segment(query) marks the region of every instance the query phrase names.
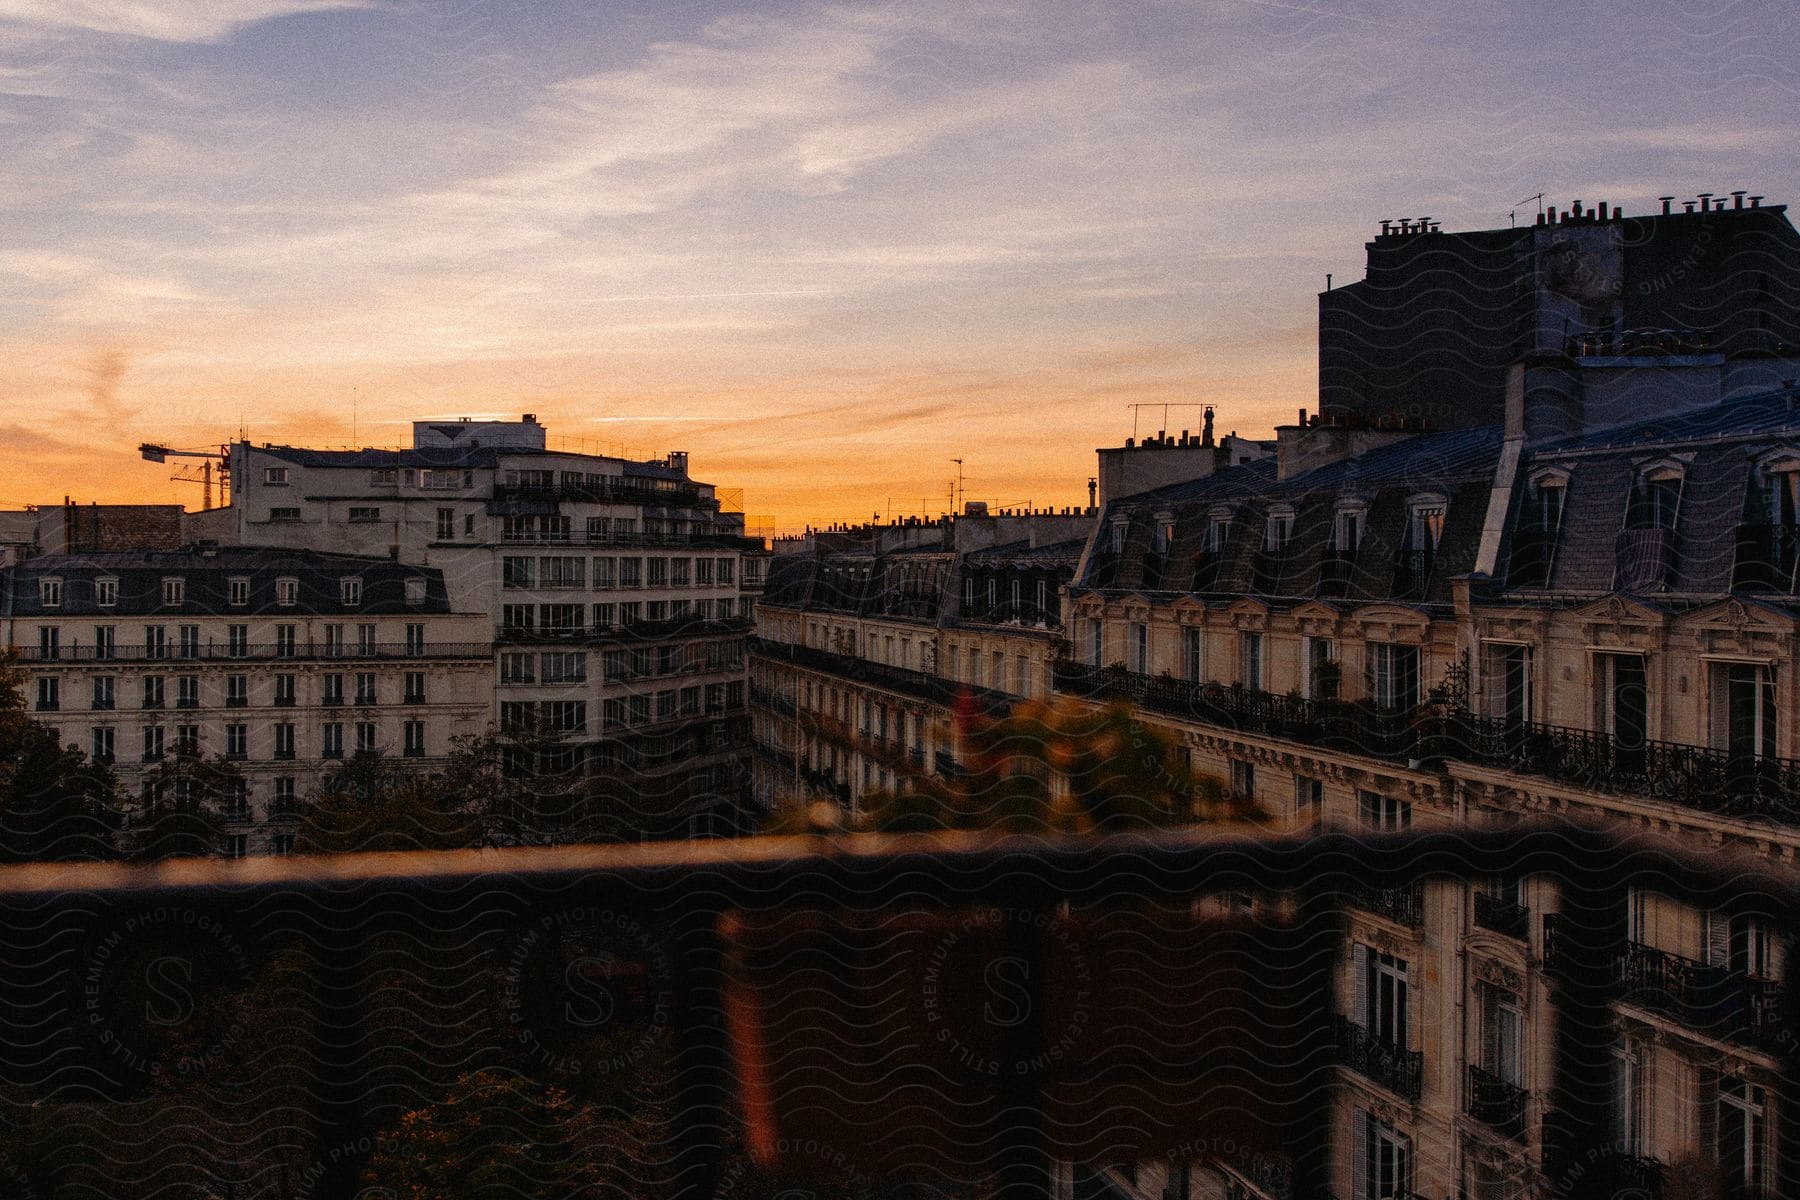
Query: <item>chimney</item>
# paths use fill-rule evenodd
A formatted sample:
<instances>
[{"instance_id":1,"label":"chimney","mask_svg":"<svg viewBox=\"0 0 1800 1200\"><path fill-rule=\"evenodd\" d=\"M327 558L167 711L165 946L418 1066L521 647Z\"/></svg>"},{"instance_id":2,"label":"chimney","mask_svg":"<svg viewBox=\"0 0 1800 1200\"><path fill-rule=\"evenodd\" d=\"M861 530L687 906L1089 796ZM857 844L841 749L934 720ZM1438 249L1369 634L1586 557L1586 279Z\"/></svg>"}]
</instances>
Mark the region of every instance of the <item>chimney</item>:
<instances>
[{"instance_id":1,"label":"chimney","mask_svg":"<svg viewBox=\"0 0 1800 1200\"><path fill-rule=\"evenodd\" d=\"M1742 190L1732 191L1733 203L1734 210L1744 208L1744 198L1748 192Z\"/></svg>"},{"instance_id":2,"label":"chimney","mask_svg":"<svg viewBox=\"0 0 1800 1200\"><path fill-rule=\"evenodd\" d=\"M1097 478L1091 477L1088 481L1089 502L1088 507L1092 510L1096 505Z\"/></svg>"},{"instance_id":3,"label":"chimney","mask_svg":"<svg viewBox=\"0 0 1800 1200\"><path fill-rule=\"evenodd\" d=\"M1751 195L1749 198L1751 208L1760 208L1760 206L1763 196L1759 195Z\"/></svg>"},{"instance_id":4,"label":"chimney","mask_svg":"<svg viewBox=\"0 0 1800 1200\"><path fill-rule=\"evenodd\" d=\"M1608 206L1607 202L1599 202L1597 209L1597 219L1605 222L1608 218Z\"/></svg>"},{"instance_id":5,"label":"chimney","mask_svg":"<svg viewBox=\"0 0 1800 1200\"><path fill-rule=\"evenodd\" d=\"M1660 196L1662 215L1671 215L1671 209L1672 203L1675 197L1671 196Z\"/></svg>"},{"instance_id":6,"label":"chimney","mask_svg":"<svg viewBox=\"0 0 1800 1200\"><path fill-rule=\"evenodd\" d=\"M1568 216L1571 220L1580 218L1582 214L1581 207L1581 201L1578 199L1572 201L1568 212Z\"/></svg>"}]
</instances>

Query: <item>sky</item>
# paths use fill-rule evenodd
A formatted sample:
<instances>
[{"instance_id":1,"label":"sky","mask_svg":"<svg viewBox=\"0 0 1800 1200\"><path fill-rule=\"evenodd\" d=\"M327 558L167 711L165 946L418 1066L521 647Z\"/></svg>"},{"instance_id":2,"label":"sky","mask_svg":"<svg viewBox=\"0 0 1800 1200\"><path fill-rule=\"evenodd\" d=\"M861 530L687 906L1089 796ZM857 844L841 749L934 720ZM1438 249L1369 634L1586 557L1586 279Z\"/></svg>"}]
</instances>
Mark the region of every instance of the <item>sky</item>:
<instances>
[{"instance_id":1,"label":"sky","mask_svg":"<svg viewBox=\"0 0 1800 1200\"><path fill-rule=\"evenodd\" d=\"M1316 403L1316 297L1327 281L1360 278L1364 243L1387 216L1433 216L1447 229L1496 227L1573 199L1651 212L1657 196L1748 188L1775 203L1800 200L1800 28L1789 0L1467 4L1430 0L1143 0L1136 2L691 3L684 0L0 0L0 507L75 500L200 504L200 489L137 457L140 441L199 448L235 437L318 446L405 445L413 418L539 416L556 446L641 455L688 450L696 477L745 492L747 510L780 526L941 511L962 458L965 497L1005 505L1085 504L1096 449L1164 426L1163 405L1215 404L1218 430L1260 437ZM1169 408L1169 430L1199 427L1198 409Z\"/></svg>"}]
</instances>

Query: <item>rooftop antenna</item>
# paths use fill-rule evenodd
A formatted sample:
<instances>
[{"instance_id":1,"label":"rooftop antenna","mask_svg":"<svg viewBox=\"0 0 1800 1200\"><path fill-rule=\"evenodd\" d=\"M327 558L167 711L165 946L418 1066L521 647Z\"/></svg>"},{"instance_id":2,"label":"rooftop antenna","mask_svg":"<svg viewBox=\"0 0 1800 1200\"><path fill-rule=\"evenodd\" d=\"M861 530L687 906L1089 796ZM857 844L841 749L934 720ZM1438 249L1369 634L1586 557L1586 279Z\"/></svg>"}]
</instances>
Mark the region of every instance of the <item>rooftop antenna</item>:
<instances>
[{"instance_id":1,"label":"rooftop antenna","mask_svg":"<svg viewBox=\"0 0 1800 1200\"><path fill-rule=\"evenodd\" d=\"M1538 208L1538 215L1542 217L1544 210L1543 202L1546 194L1540 192L1515 202L1515 209L1509 212L1509 220L1516 226L1516 206L1530 203L1536 200Z\"/></svg>"},{"instance_id":2,"label":"rooftop antenna","mask_svg":"<svg viewBox=\"0 0 1800 1200\"><path fill-rule=\"evenodd\" d=\"M955 489L952 500L953 514L962 512L964 489L964 475L963 468L964 460L959 457L951 459L958 467Z\"/></svg>"}]
</instances>

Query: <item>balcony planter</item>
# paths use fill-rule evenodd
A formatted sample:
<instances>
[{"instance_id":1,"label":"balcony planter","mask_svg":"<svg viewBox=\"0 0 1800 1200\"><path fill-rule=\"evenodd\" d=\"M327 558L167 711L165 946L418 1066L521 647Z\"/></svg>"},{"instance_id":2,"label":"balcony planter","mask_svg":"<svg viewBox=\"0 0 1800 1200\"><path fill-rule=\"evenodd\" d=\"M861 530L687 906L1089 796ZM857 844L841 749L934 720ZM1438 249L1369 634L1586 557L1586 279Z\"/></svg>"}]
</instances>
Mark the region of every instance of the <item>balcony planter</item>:
<instances>
[{"instance_id":1,"label":"balcony planter","mask_svg":"<svg viewBox=\"0 0 1800 1200\"><path fill-rule=\"evenodd\" d=\"M750 1152L763 1164L799 1169L795 1147L812 1140L869 1169L934 1166L956 1173L992 1169L1010 1140L1004 1114L1029 1107L1049 1153L1062 1160L1111 1161L1178 1151L1199 1130L1248 1154L1278 1152L1291 1144L1306 1095L1319 1083L1304 1074L1309 1042L1326 1030L1320 967L1302 960L1322 948L1282 922L1193 918L1183 909L1054 916L991 908L840 913L815 910L729 914L721 926L731 951L725 1002ZM1031 953L1042 953L1043 978L1034 979Z\"/></svg>"}]
</instances>

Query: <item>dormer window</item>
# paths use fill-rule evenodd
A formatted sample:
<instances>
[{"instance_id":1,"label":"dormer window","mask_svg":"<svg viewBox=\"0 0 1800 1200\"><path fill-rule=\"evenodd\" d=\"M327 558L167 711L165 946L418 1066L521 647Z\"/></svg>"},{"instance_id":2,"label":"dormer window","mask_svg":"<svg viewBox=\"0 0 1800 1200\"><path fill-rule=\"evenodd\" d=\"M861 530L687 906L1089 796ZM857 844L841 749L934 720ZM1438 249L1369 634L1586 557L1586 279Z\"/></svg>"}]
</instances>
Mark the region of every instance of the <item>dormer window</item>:
<instances>
[{"instance_id":1,"label":"dormer window","mask_svg":"<svg viewBox=\"0 0 1800 1200\"><path fill-rule=\"evenodd\" d=\"M1366 524L1366 506L1360 503L1350 504L1339 505L1334 515L1332 549L1339 558L1353 558L1359 550Z\"/></svg>"},{"instance_id":2,"label":"dormer window","mask_svg":"<svg viewBox=\"0 0 1800 1200\"><path fill-rule=\"evenodd\" d=\"M1163 512L1156 515L1153 529L1152 552L1159 555L1168 553L1175 536L1175 520L1172 513Z\"/></svg>"},{"instance_id":3,"label":"dormer window","mask_svg":"<svg viewBox=\"0 0 1800 1200\"><path fill-rule=\"evenodd\" d=\"M96 602L98 607L107 608L116 606L118 598L118 579L111 577L96 578L95 584Z\"/></svg>"},{"instance_id":4,"label":"dormer window","mask_svg":"<svg viewBox=\"0 0 1800 1200\"><path fill-rule=\"evenodd\" d=\"M1228 540L1231 518L1229 511L1215 510L1209 517L1204 547L1205 552L1209 554L1223 554Z\"/></svg>"},{"instance_id":5,"label":"dormer window","mask_svg":"<svg viewBox=\"0 0 1800 1200\"><path fill-rule=\"evenodd\" d=\"M362 580L357 577L342 577L340 581L340 595L341 603L345 606L356 606L360 604L362 597Z\"/></svg>"},{"instance_id":6,"label":"dormer window","mask_svg":"<svg viewBox=\"0 0 1800 1200\"><path fill-rule=\"evenodd\" d=\"M1268 514L1265 529L1264 550L1271 553L1277 553L1285 549L1292 536L1295 519L1295 513L1292 507L1283 505L1272 508Z\"/></svg>"},{"instance_id":7,"label":"dormer window","mask_svg":"<svg viewBox=\"0 0 1800 1200\"><path fill-rule=\"evenodd\" d=\"M162 601L164 605L179 605L185 603L185 580L181 578L167 578L162 579Z\"/></svg>"},{"instance_id":8,"label":"dormer window","mask_svg":"<svg viewBox=\"0 0 1800 1200\"><path fill-rule=\"evenodd\" d=\"M1800 560L1800 456L1791 451L1781 451L1763 458L1754 472L1747 495L1743 523L1739 528L1733 587L1793 592Z\"/></svg>"},{"instance_id":9,"label":"dormer window","mask_svg":"<svg viewBox=\"0 0 1800 1200\"><path fill-rule=\"evenodd\" d=\"M1399 562L1397 566L1394 591L1397 598L1421 600L1426 597L1443 531L1447 507L1445 500L1440 496L1422 495L1413 497L1408 504L1408 518Z\"/></svg>"},{"instance_id":10,"label":"dormer window","mask_svg":"<svg viewBox=\"0 0 1800 1200\"><path fill-rule=\"evenodd\" d=\"M246 577L231 577L228 582L228 592L229 604L234 607L243 607L248 605L250 601L250 579Z\"/></svg>"},{"instance_id":11,"label":"dormer window","mask_svg":"<svg viewBox=\"0 0 1800 1200\"><path fill-rule=\"evenodd\" d=\"M1567 474L1559 469L1538 472L1528 480L1519 511L1508 574L1509 582L1516 587L1546 587L1549 582L1567 490Z\"/></svg>"},{"instance_id":12,"label":"dormer window","mask_svg":"<svg viewBox=\"0 0 1800 1200\"><path fill-rule=\"evenodd\" d=\"M1641 470L1635 479L1627 510L1626 529L1676 529L1685 475L1679 466L1671 464L1659 464Z\"/></svg>"},{"instance_id":13,"label":"dormer window","mask_svg":"<svg viewBox=\"0 0 1800 1200\"><path fill-rule=\"evenodd\" d=\"M424 603L426 598L426 579L414 577L404 580L405 602L410 605L420 605Z\"/></svg>"},{"instance_id":14,"label":"dormer window","mask_svg":"<svg viewBox=\"0 0 1800 1200\"><path fill-rule=\"evenodd\" d=\"M291 577L283 577L276 580L276 602L279 607L292 607L297 604L298 594L298 579Z\"/></svg>"},{"instance_id":15,"label":"dormer window","mask_svg":"<svg viewBox=\"0 0 1800 1200\"><path fill-rule=\"evenodd\" d=\"M62 601L63 582L61 578L54 577L40 579L39 583L40 603L44 608L51 609L60 608Z\"/></svg>"},{"instance_id":16,"label":"dormer window","mask_svg":"<svg viewBox=\"0 0 1800 1200\"><path fill-rule=\"evenodd\" d=\"M1124 549L1129 521L1125 519L1116 519L1109 528L1109 541L1108 545L1109 553L1115 556L1121 555Z\"/></svg>"}]
</instances>

